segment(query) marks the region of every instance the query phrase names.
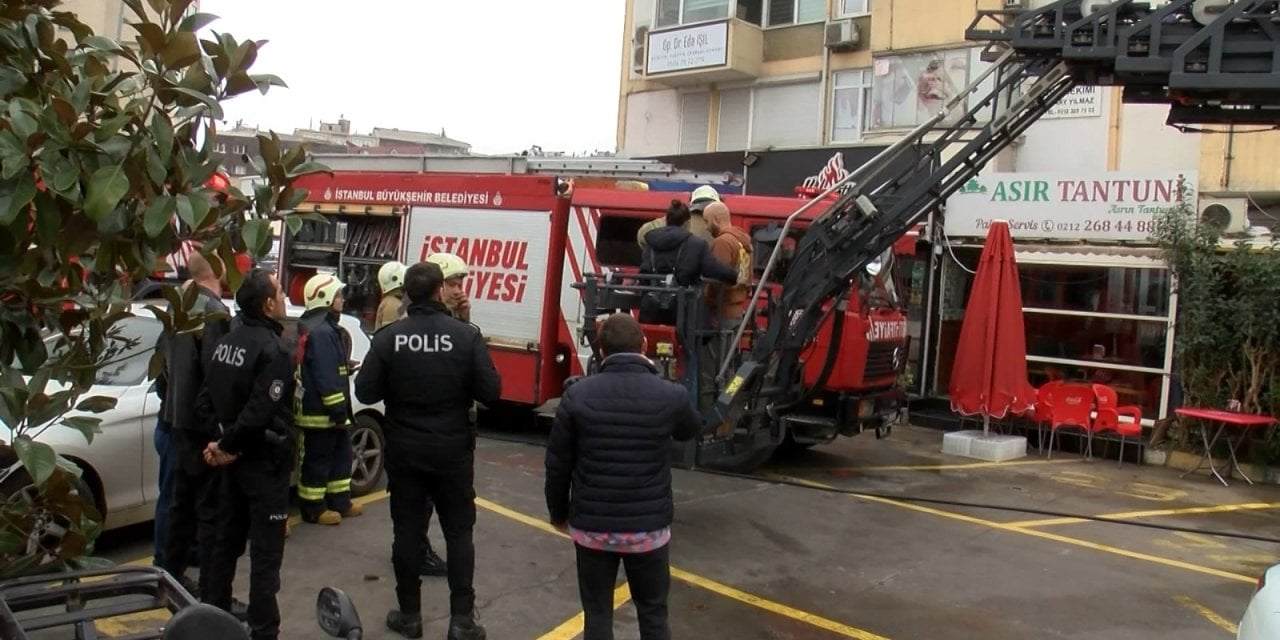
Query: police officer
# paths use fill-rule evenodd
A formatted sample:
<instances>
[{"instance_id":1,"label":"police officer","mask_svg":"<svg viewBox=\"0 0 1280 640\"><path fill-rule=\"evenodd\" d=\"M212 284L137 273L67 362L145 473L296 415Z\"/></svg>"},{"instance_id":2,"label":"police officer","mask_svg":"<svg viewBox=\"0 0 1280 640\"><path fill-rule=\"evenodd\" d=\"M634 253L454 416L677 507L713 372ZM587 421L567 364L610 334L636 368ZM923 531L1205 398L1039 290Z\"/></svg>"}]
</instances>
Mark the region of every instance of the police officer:
<instances>
[{"instance_id":1,"label":"police officer","mask_svg":"<svg viewBox=\"0 0 1280 640\"><path fill-rule=\"evenodd\" d=\"M279 634L280 617L277 600L288 516L290 476L295 454L291 400L294 387L294 361L281 336L286 307L284 292L273 273L262 269L251 269L235 295L240 312L230 333L216 344L197 404L197 414L214 425L219 438L206 447L203 458L211 466L227 468L221 483L217 544L210 564L206 602L230 611L237 562L248 542L251 563L248 620L253 640L275 640Z\"/></svg>"},{"instance_id":2,"label":"police officer","mask_svg":"<svg viewBox=\"0 0 1280 640\"><path fill-rule=\"evenodd\" d=\"M349 396L348 360L350 340L338 321L344 302L342 291L344 284L334 275L317 274L304 285L304 298L306 309L299 322L298 359L295 423L304 433L302 459L298 490L303 522L325 525L338 525L343 518L362 515L362 506L352 503L350 493L353 450L348 430L352 414Z\"/></svg>"},{"instance_id":3,"label":"police officer","mask_svg":"<svg viewBox=\"0 0 1280 640\"><path fill-rule=\"evenodd\" d=\"M399 608L388 612L386 626L405 637L416 638L422 635L420 564L422 560L419 542L425 523L424 505L429 497L436 507L446 543L451 616L448 636L449 640L482 640L487 636L475 617L473 526L475 522L474 463L475 440L467 414L473 402L492 403L500 397L501 383L480 330L450 316L442 300L443 273L437 265L425 261L407 269L404 288L410 303L407 317L375 334L368 354L356 378L355 397L366 403L386 403L386 465L394 534L393 559Z\"/></svg>"},{"instance_id":4,"label":"police officer","mask_svg":"<svg viewBox=\"0 0 1280 640\"><path fill-rule=\"evenodd\" d=\"M404 305L402 289L404 273L407 268L404 264L397 261L393 261L384 264L380 267L377 275L379 287L383 295L376 312L374 330L376 331L387 325L403 317L403 309Z\"/></svg>"},{"instance_id":5,"label":"police officer","mask_svg":"<svg viewBox=\"0 0 1280 640\"><path fill-rule=\"evenodd\" d=\"M217 483L221 473L206 464L202 455L206 446L216 438L208 422L199 421L195 408L216 345L230 330L230 312L221 300L222 284L209 262L200 253L191 253L187 263L191 280L183 287L184 296L195 294L194 309L206 315L200 330L171 336L165 340L164 350L166 386L162 417L170 426L174 457L168 505L166 540L161 566L178 580L185 582L192 546L198 547L200 566L208 567L214 546L217 528ZM207 586L208 571L201 571L197 591L202 594Z\"/></svg>"}]
</instances>

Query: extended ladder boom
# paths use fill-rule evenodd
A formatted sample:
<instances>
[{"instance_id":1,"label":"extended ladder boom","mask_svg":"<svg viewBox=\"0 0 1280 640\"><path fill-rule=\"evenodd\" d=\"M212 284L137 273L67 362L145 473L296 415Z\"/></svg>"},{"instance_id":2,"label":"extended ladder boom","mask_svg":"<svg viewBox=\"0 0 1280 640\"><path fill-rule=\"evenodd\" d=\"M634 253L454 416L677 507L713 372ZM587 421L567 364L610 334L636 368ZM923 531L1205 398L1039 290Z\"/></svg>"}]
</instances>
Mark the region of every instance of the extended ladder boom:
<instances>
[{"instance_id":1,"label":"extended ladder boom","mask_svg":"<svg viewBox=\"0 0 1280 640\"><path fill-rule=\"evenodd\" d=\"M1126 101L1173 104L1170 121L1280 124L1280 0L1242 0L1211 20L1203 20L1192 0L1175 0L1158 10L1131 0L1104 5L1086 15L1080 10L1089 0L1062 0L1035 11L981 11L966 35L971 39L989 41L983 57L995 63L936 115L788 218L738 331L739 339L749 324L781 250L781 243L792 221L839 189L842 194L809 226L792 259L778 301L770 311L767 329L755 342L753 352L724 387L713 418L735 421L745 410L783 411L808 397L794 393L799 384L799 355L817 334L829 305L849 292L853 278L916 223L980 172L984 165L1012 143L1079 83L1124 86ZM979 23L994 20L998 29L978 29ZM719 371L722 379L732 361L725 358Z\"/></svg>"}]
</instances>

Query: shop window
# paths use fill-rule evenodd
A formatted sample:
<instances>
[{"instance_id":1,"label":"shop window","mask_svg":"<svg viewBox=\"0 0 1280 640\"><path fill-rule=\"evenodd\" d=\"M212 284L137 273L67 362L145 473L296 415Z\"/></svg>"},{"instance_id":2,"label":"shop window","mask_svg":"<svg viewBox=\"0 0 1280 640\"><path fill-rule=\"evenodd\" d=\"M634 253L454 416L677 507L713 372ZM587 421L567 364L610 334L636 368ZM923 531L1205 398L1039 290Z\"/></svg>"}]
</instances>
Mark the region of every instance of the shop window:
<instances>
[{"instance_id":1,"label":"shop window","mask_svg":"<svg viewBox=\"0 0 1280 640\"><path fill-rule=\"evenodd\" d=\"M837 72L833 74L832 103L833 101L831 138L831 142L849 142L861 140L866 119L871 107L872 77L870 70L863 69Z\"/></svg>"},{"instance_id":2,"label":"shop window","mask_svg":"<svg viewBox=\"0 0 1280 640\"><path fill-rule=\"evenodd\" d=\"M637 242L637 232L649 219L605 215L601 218L597 236L596 249L598 260L602 266L619 267L639 267L641 256L641 250Z\"/></svg>"},{"instance_id":3,"label":"shop window","mask_svg":"<svg viewBox=\"0 0 1280 640\"><path fill-rule=\"evenodd\" d=\"M914 127L935 116L950 101L961 93L973 78L979 75L988 63L980 61L979 49L965 48L878 57L873 62L873 98L868 123L870 129L890 129ZM954 124L963 114L963 109L954 109L945 122ZM983 86L992 86L993 80L989 77ZM980 90L969 99L984 95L984 91ZM979 114L979 119L985 119L989 114Z\"/></svg>"},{"instance_id":4,"label":"shop window","mask_svg":"<svg viewBox=\"0 0 1280 640\"><path fill-rule=\"evenodd\" d=\"M1055 265L1019 264L1019 270L1023 307L1037 309L1077 311L1095 313L1158 317L1168 317L1171 288L1172 284L1168 270L1160 268L1137 268L1101 267L1086 265Z\"/></svg>"}]
</instances>

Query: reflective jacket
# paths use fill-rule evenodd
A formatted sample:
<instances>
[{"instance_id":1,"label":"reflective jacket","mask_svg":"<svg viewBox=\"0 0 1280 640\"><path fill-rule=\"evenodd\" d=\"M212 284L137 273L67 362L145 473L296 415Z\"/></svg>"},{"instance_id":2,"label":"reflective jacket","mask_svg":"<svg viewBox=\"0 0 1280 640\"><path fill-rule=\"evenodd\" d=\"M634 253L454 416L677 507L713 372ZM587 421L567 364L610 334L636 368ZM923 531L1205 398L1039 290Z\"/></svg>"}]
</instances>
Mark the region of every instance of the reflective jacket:
<instances>
[{"instance_id":1,"label":"reflective jacket","mask_svg":"<svg viewBox=\"0 0 1280 640\"><path fill-rule=\"evenodd\" d=\"M329 309L312 309L304 313L299 322L296 361L295 424L302 428L323 428L348 425L351 419L350 390L348 374L349 348L350 340Z\"/></svg>"},{"instance_id":2,"label":"reflective jacket","mask_svg":"<svg viewBox=\"0 0 1280 640\"><path fill-rule=\"evenodd\" d=\"M388 294L384 295L378 306L376 313L374 330L376 331L389 324L403 317L404 317L404 302L402 294L402 290L398 289Z\"/></svg>"},{"instance_id":3,"label":"reflective jacket","mask_svg":"<svg viewBox=\"0 0 1280 640\"><path fill-rule=\"evenodd\" d=\"M218 439L220 450L246 458L267 461L275 465L291 466L295 453L290 402L294 384L293 359L281 337L283 329L279 323L269 318L247 317L241 313L231 331L214 346L205 385L197 399L196 413L211 426Z\"/></svg>"}]
</instances>

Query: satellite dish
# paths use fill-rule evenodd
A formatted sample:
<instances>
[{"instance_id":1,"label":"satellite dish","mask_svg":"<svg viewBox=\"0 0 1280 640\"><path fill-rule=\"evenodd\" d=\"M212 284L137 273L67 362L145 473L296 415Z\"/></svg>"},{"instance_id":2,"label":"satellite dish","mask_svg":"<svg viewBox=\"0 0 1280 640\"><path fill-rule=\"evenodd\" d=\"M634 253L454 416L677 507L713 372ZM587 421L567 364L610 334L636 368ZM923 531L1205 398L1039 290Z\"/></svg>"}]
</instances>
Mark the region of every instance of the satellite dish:
<instances>
[{"instance_id":1,"label":"satellite dish","mask_svg":"<svg viewBox=\"0 0 1280 640\"><path fill-rule=\"evenodd\" d=\"M1226 10L1230 5L1234 4L1235 0L1195 0L1192 6L1192 15L1195 21L1202 25L1208 25L1217 19L1222 12Z\"/></svg>"}]
</instances>

